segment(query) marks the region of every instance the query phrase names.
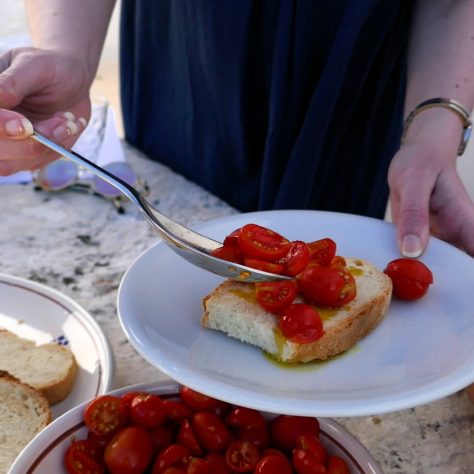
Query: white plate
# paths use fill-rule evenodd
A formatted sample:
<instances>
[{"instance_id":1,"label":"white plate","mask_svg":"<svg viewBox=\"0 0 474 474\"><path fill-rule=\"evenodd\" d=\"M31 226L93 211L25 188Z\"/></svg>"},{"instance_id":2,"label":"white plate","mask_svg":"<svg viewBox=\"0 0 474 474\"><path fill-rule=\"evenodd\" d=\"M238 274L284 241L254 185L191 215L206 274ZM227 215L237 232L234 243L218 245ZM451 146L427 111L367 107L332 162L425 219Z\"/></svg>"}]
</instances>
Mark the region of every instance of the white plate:
<instances>
[{"instance_id":1,"label":"white plate","mask_svg":"<svg viewBox=\"0 0 474 474\"><path fill-rule=\"evenodd\" d=\"M176 255L165 244L160 243L144 252L131 266L124 277L119 290L118 304L119 318L129 340L143 357L174 379L199 391L233 403L272 412L320 416L356 416L388 412L416 406L452 394L474 381L474 314L472 303L474 275L474 260L465 254L437 239L431 239L429 247L422 259L433 271L435 282L426 296L415 302L392 301L388 315L376 329L343 356L322 364L309 364L301 368L284 368L273 363L258 349L211 330L201 328L202 300L222 279L193 266ZM400 257L395 242L395 227L383 221L353 215L311 211L271 211L238 215L206 223L198 230L221 241L231 231L247 223L254 222L273 229L289 238L310 241L325 237L333 238L338 245L338 255L365 258L382 270L391 259Z\"/></svg>"},{"instance_id":2,"label":"white plate","mask_svg":"<svg viewBox=\"0 0 474 474\"><path fill-rule=\"evenodd\" d=\"M60 344L66 345L72 350L78 365L78 373L71 393L62 401L51 407L53 419L79 404L109 390L113 381L113 359L107 340L92 316L71 299L59 292L39 283L11 276L0 274L0 328L7 329L21 337L32 340L39 344L55 341Z\"/></svg>"},{"instance_id":3,"label":"white plate","mask_svg":"<svg viewBox=\"0 0 474 474\"><path fill-rule=\"evenodd\" d=\"M72 439L84 439L87 433L82 416L87 403L84 403L57 419L36 436L20 454L8 472L8 474L62 474L66 472L63 466L64 454ZM351 474L384 474L375 460L359 441L339 424L332 419L320 418L321 440L327 449L329 453L342 457L348 464ZM158 394L162 396L177 394L179 386L172 382L140 384L115 390L112 394L118 395L131 391L145 391Z\"/></svg>"}]
</instances>

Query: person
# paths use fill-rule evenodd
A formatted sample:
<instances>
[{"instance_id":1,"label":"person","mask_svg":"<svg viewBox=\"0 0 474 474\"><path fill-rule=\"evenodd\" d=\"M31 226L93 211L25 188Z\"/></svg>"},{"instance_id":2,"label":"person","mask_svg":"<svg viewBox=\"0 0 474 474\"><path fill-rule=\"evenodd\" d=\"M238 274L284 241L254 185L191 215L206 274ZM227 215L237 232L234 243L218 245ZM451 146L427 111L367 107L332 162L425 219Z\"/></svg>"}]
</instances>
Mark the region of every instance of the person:
<instances>
[{"instance_id":1,"label":"person","mask_svg":"<svg viewBox=\"0 0 474 474\"><path fill-rule=\"evenodd\" d=\"M122 0L121 75L123 113L126 139L152 159L159 160L208 189L242 211L283 208L305 208L347 212L382 218L389 196L401 255L419 257L426 247L431 233L474 255L474 206L456 170L457 152L464 127L460 115L444 105L421 111L413 118L400 147L403 119L425 100L440 97L457 101L470 111L474 105L474 34L474 1L437 0L399 1L367 0L308 1L198 0L191 2L164 0ZM30 0L26 2L33 47L12 49L0 57L0 175L7 175L23 169L37 169L56 157L48 150L28 137L34 128L65 146L71 146L84 128L90 115L89 89L95 74L114 1Z\"/></svg>"}]
</instances>

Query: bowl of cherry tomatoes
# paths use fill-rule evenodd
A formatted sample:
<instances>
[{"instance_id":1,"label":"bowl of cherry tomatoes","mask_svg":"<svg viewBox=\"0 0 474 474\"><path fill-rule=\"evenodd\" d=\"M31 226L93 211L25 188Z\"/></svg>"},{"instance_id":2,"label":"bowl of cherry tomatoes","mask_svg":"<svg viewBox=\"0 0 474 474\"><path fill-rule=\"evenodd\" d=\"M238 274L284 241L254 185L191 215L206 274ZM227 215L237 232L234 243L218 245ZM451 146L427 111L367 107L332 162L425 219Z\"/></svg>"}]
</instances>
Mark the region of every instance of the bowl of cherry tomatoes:
<instances>
[{"instance_id":1,"label":"bowl of cherry tomatoes","mask_svg":"<svg viewBox=\"0 0 474 474\"><path fill-rule=\"evenodd\" d=\"M7 474L107 474L231 474L240 473L269 474L362 474L366 473L383 474L382 470L364 446L333 419L272 414L226 403L172 382L162 382L125 387L77 406L54 421L34 438L19 455Z\"/></svg>"}]
</instances>

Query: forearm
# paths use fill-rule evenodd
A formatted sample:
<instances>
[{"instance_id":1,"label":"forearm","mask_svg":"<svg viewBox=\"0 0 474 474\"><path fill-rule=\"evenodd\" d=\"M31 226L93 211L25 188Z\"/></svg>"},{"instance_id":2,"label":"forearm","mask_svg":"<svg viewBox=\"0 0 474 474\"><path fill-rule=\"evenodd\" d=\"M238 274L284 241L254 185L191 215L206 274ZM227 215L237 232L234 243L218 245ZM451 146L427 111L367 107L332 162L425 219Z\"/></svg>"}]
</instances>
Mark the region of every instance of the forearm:
<instances>
[{"instance_id":1,"label":"forearm","mask_svg":"<svg viewBox=\"0 0 474 474\"><path fill-rule=\"evenodd\" d=\"M474 0L418 0L412 25L408 59L408 78L405 106L405 117L417 105L424 100L439 97L457 100L471 112L474 105ZM450 136L460 137L461 123L454 113L448 110L437 108L425 111L417 116L410 128L410 136L415 136L417 132L434 120L451 130Z\"/></svg>"},{"instance_id":2,"label":"forearm","mask_svg":"<svg viewBox=\"0 0 474 474\"><path fill-rule=\"evenodd\" d=\"M92 82L96 72L108 26L109 20L116 0L26 0L26 9L33 43L35 47L47 49L60 49L65 50L79 57L83 63Z\"/></svg>"}]
</instances>

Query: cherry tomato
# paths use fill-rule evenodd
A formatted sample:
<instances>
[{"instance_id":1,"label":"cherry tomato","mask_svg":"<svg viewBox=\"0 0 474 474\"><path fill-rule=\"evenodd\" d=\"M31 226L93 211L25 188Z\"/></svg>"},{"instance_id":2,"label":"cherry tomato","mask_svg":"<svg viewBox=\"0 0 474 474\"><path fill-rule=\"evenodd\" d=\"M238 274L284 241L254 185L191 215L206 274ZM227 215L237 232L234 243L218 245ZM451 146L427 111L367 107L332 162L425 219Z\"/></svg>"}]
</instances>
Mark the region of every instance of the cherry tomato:
<instances>
[{"instance_id":1,"label":"cherry tomato","mask_svg":"<svg viewBox=\"0 0 474 474\"><path fill-rule=\"evenodd\" d=\"M280 274L284 273L284 266L282 263L270 262L260 259L249 257L244 257L243 263L247 266L259 270L271 273Z\"/></svg>"},{"instance_id":2,"label":"cherry tomato","mask_svg":"<svg viewBox=\"0 0 474 474\"><path fill-rule=\"evenodd\" d=\"M155 473L155 471L153 471L153 474L187 474L187 470L184 468L176 466L169 466L171 467L166 468L158 473Z\"/></svg>"},{"instance_id":3,"label":"cherry tomato","mask_svg":"<svg viewBox=\"0 0 474 474\"><path fill-rule=\"evenodd\" d=\"M307 244L309 248L312 261L320 264L326 266L330 264L332 260L336 253L336 243L332 239L328 238L324 238Z\"/></svg>"},{"instance_id":4,"label":"cherry tomato","mask_svg":"<svg viewBox=\"0 0 474 474\"><path fill-rule=\"evenodd\" d=\"M177 437L177 442L187 448L193 456L200 456L203 451L198 441L189 421L185 419L181 424Z\"/></svg>"},{"instance_id":5,"label":"cherry tomato","mask_svg":"<svg viewBox=\"0 0 474 474\"><path fill-rule=\"evenodd\" d=\"M215 249L211 251L211 255L217 258L231 262L242 263L244 257L242 253L238 248L234 247L223 246Z\"/></svg>"},{"instance_id":6,"label":"cherry tomato","mask_svg":"<svg viewBox=\"0 0 474 474\"><path fill-rule=\"evenodd\" d=\"M212 412L196 412L193 416L191 425L196 436L201 445L206 449L210 451L219 451L225 449L228 445L231 439L231 436L228 428L219 416Z\"/></svg>"},{"instance_id":7,"label":"cherry tomato","mask_svg":"<svg viewBox=\"0 0 474 474\"><path fill-rule=\"evenodd\" d=\"M126 408L122 400L117 397L109 395L103 395L95 399L86 407L84 415L84 421L88 429L96 435L101 436L105 436L110 435L118 431L125 423L127 419L127 413Z\"/></svg>"},{"instance_id":8,"label":"cherry tomato","mask_svg":"<svg viewBox=\"0 0 474 474\"><path fill-rule=\"evenodd\" d=\"M314 342L323 336L323 324L320 316L314 308L306 304L300 303L295 303L284 309L279 319L278 325L283 335L292 342L301 344Z\"/></svg>"},{"instance_id":9,"label":"cherry tomato","mask_svg":"<svg viewBox=\"0 0 474 474\"><path fill-rule=\"evenodd\" d=\"M391 279L393 284L393 294L398 298L404 300L415 300L424 296L427 292L429 287L433 282L433 275L427 266L420 261L408 258L400 258L390 262L387 266L384 271Z\"/></svg>"},{"instance_id":10,"label":"cherry tomato","mask_svg":"<svg viewBox=\"0 0 474 474\"><path fill-rule=\"evenodd\" d=\"M264 227L254 224L246 224L241 229L238 238L238 246L245 256L274 262L284 257L290 249L290 242L278 233Z\"/></svg>"},{"instance_id":11,"label":"cherry tomato","mask_svg":"<svg viewBox=\"0 0 474 474\"><path fill-rule=\"evenodd\" d=\"M122 429L115 435L107 446L104 455L104 459L108 469L113 474L141 474L148 466L152 458L153 450L153 442L149 433L144 429L138 426L129 426Z\"/></svg>"},{"instance_id":12,"label":"cherry tomato","mask_svg":"<svg viewBox=\"0 0 474 474\"><path fill-rule=\"evenodd\" d=\"M327 458L327 453L325 448L321 442L318 436L311 434L306 434L297 438L297 447L313 454L322 464L326 464Z\"/></svg>"},{"instance_id":13,"label":"cherry tomato","mask_svg":"<svg viewBox=\"0 0 474 474\"><path fill-rule=\"evenodd\" d=\"M350 273L344 269L338 268L328 267L320 265L309 266L309 267L298 276L298 287L302 294L309 300L317 305L326 306L340 306L349 302L356 296L356 288L354 279Z\"/></svg>"},{"instance_id":14,"label":"cherry tomato","mask_svg":"<svg viewBox=\"0 0 474 474\"><path fill-rule=\"evenodd\" d=\"M320 428L319 427L319 421L313 417L309 417L286 415L279 415L272 420L270 424L270 433L272 442L277 448L290 453L297 445L298 437L308 434L319 437Z\"/></svg>"},{"instance_id":15,"label":"cherry tomato","mask_svg":"<svg viewBox=\"0 0 474 474\"><path fill-rule=\"evenodd\" d=\"M283 258L279 260L279 263L283 265L283 274L290 276L294 276L303 271L306 267L310 261L310 250L308 246L305 242L299 241L293 241L287 254Z\"/></svg>"},{"instance_id":16,"label":"cherry tomato","mask_svg":"<svg viewBox=\"0 0 474 474\"><path fill-rule=\"evenodd\" d=\"M292 456L292 462L297 474L327 474L325 466L310 452L298 448L293 451Z\"/></svg>"},{"instance_id":17,"label":"cherry tomato","mask_svg":"<svg viewBox=\"0 0 474 474\"><path fill-rule=\"evenodd\" d=\"M285 281L258 283L255 284L257 301L263 309L274 314L277 314L290 305L293 301L297 292L297 288L295 282L292 280L285 280Z\"/></svg>"},{"instance_id":18,"label":"cherry tomato","mask_svg":"<svg viewBox=\"0 0 474 474\"><path fill-rule=\"evenodd\" d=\"M256 410L244 407L236 406L230 412L226 417L225 420L230 426L253 428L258 429L262 429L266 428L267 423L261 412Z\"/></svg>"},{"instance_id":19,"label":"cherry tomato","mask_svg":"<svg viewBox=\"0 0 474 474\"><path fill-rule=\"evenodd\" d=\"M135 396L144 394L142 393L144 392L129 392L122 394L120 397L125 406L127 410L128 412L132 401Z\"/></svg>"},{"instance_id":20,"label":"cherry tomato","mask_svg":"<svg viewBox=\"0 0 474 474\"><path fill-rule=\"evenodd\" d=\"M148 431L153 441L155 453L160 451L172 443L174 438L172 432L166 427L162 425L159 425Z\"/></svg>"},{"instance_id":21,"label":"cherry tomato","mask_svg":"<svg viewBox=\"0 0 474 474\"><path fill-rule=\"evenodd\" d=\"M254 469L259 459L259 453L256 447L251 443L243 441L234 441L227 447L225 454L225 458L228 466L233 470L237 472L248 472Z\"/></svg>"},{"instance_id":22,"label":"cherry tomato","mask_svg":"<svg viewBox=\"0 0 474 474\"><path fill-rule=\"evenodd\" d=\"M268 428L265 426L264 428L260 428L242 427L238 428L236 435L237 440L250 442L256 446L260 450L265 449L269 444L269 437Z\"/></svg>"},{"instance_id":23,"label":"cherry tomato","mask_svg":"<svg viewBox=\"0 0 474 474\"><path fill-rule=\"evenodd\" d=\"M225 237L223 244L225 247L232 248L238 248L239 236L242 228L238 228Z\"/></svg>"},{"instance_id":24,"label":"cherry tomato","mask_svg":"<svg viewBox=\"0 0 474 474\"><path fill-rule=\"evenodd\" d=\"M65 455L65 464L68 474L102 474L106 471L101 458L102 455L100 449L88 440L79 440L73 442L67 449Z\"/></svg>"},{"instance_id":25,"label":"cherry tomato","mask_svg":"<svg viewBox=\"0 0 474 474\"><path fill-rule=\"evenodd\" d=\"M87 436L87 440L93 443L96 448L102 451L104 451L106 446L108 443L112 438L114 434L114 433L107 435L100 436L88 430Z\"/></svg>"},{"instance_id":26,"label":"cherry tomato","mask_svg":"<svg viewBox=\"0 0 474 474\"><path fill-rule=\"evenodd\" d=\"M349 468L346 463L343 459L339 457L334 455L330 455L329 457L327 469L327 473L330 474L350 474L350 472Z\"/></svg>"},{"instance_id":27,"label":"cherry tomato","mask_svg":"<svg viewBox=\"0 0 474 474\"><path fill-rule=\"evenodd\" d=\"M230 468L228 467L224 457L222 454L215 452L210 453L206 454L205 458L208 462L209 468L209 474L232 474Z\"/></svg>"},{"instance_id":28,"label":"cherry tomato","mask_svg":"<svg viewBox=\"0 0 474 474\"><path fill-rule=\"evenodd\" d=\"M258 462L254 470L254 474L292 474L293 470L290 462L286 456L280 455L264 455Z\"/></svg>"},{"instance_id":29,"label":"cherry tomato","mask_svg":"<svg viewBox=\"0 0 474 474\"><path fill-rule=\"evenodd\" d=\"M185 419L190 419L193 413L191 409L181 401L164 399L163 401L164 409L165 407L166 417L170 420L179 423Z\"/></svg>"},{"instance_id":30,"label":"cherry tomato","mask_svg":"<svg viewBox=\"0 0 474 474\"><path fill-rule=\"evenodd\" d=\"M229 405L225 402L203 394L196 391L186 386L182 386L180 390L180 397L183 402L189 407L194 410L199 411L224 411L228 409Z\"/></svg>"},{"instance_id":31,"label":"cherry tomato","mask_svg":"<svg viewBox=\"0 0 474 474\"><path fill-rule=\"evenodd\" d=\"M164 469L173 466L180 467L184 467L189 463L191 456L189 450L185 447L179 444L171 444L160 452L153 464L152 474L161 474Z\"/></svg>"},{"instance_id":32,"label":"cherry tomato","mask_svg":"<svg viewBox=\"0 0 474 474\"><path fill-rule=\"evenodd\" d=\"M347 265L346 260L341 256L336 255L336 256L333 257L330 263L330 266L337 269L345 269Z\"/></svg>"},{"instance_id":33,"label":"cherry tomato","mask_svg":"<svg viewBox=\"0 0 474 474\"><path fill-rule=\"evenodd\" d=\"M210 467L208 461L201 458L192 458L188 464L186 474L209 474Z\"/></svg>"},{"instance_id":34,"label":"cherry tomato","mask_svg":"<svg viewBox=\"0 0 474 474\"><path fill-rule=\"evenodd\" d=\"M163 423L165 420L167 412L162 400L159 396L151 394L141 394L133 398L130 407L130 416L134 424L147 428L152 428Z\"/></svg>"}]
</instances>

